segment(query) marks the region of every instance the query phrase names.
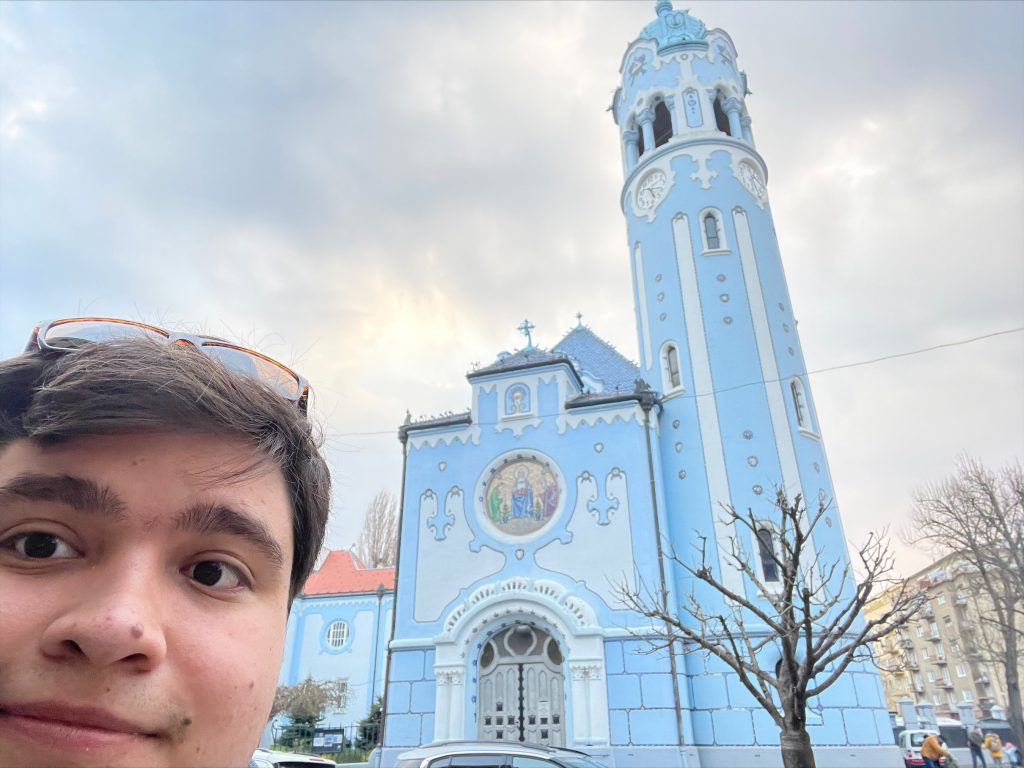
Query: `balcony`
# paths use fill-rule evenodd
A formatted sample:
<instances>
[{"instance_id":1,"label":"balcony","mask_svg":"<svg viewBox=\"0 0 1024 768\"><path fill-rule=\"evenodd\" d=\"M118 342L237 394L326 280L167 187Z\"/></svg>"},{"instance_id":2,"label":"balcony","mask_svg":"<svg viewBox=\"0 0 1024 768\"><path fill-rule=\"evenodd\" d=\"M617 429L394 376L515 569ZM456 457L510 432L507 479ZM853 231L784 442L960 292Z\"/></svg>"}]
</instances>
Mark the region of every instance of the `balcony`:
<instances>
[{"instance_id":1,"label":"balcony","mask_svg":"<svg viewBox=\"0 0 1024 768\"><path fill-rule=\"evenodd\" d=\"M948 662L946 656L937 656L934 660L936 664L943 665L948 665Z\"/></svg>"},{"instance_id":2,"label":"balcony","mask_svg":"<svg viewBox=\"0 0 1024 768\"><path fill-rule=\"evenodd\" d=\"M929 640L935 642L941 641L941 635L937 632L932 632L928 637Z\"/></svg>"},{"instance_id":3,"label":"balcony","mask_svg":"<svg viewBox=\"0 0 1024 768\"><path fill-rule=\"evenodd\" d=\"M923 607L918 615L919 618L931 619L934 618L934 613L933 609L930 605L926 605L928 606Z\"/></svg>"},{"instance_id":4,"label":"balcony","mask_svg":"<svg viewBox=\"0 0 1024 768\"><path fill-rule=\"evenodd\" d=\"M913 690L917 693L922 694L925 692L925 686L921 683L915 683L913 686Z\"/></svg>"},{"instance_id":5,"label":"balcony","mask_svg":"<svg viewBox=\"0 0 1024 768\"><path fill-rule=\"evenodd\" d=\"M941 687L945 689L950 690L954 688L954 682L950 679L944 679L940 681Z\"/></svg>"},{"instance_id":6,"label":"balcony","mask_svg":"<svg viewBox=\"0 0 1024 768\"><path fill-rule=\"evenodd\" d=\"M972 632L976 630L977 626L974 621L969 619L965 619L960 622L960 628L962 632Z\"/></svg>"},{"instance_id":7,"label":"balcony","mask_svg":"<svg viewBox=\"0 0 1024 768\"><path fill-rule=\"evenodd\" d=\"M909 638L900 638L899 643L900 647L907 649L913 648L915 643Z\"/></svg>"},{"instance_id":8,"label":"balcony","mask_svg":"<svg viewBox=\"0 0 1024 768\"><path fill-rule=\"evenodd\" d=\"M915 660L910 660L905 662L906 668L910 670L917 671L920 669L919 663Z\"/></svg>"},{"instance_id":9,"label":"balcony","mask_svg":"<svg viewBox=\"0 0 1024 768\"><path fill-rule=\"evenodd\" d=\"M990 684L989 678L986 673L975 678L974 682L978 685L986 686Z\"/></svg>"},{"instance_id":10,"label":"balcony","mask_svg":"<svg viewBox=\"0 0 1024 768\"><path fill-rule=\"evenodd\" d=\"M957 593L954 601L954 605L961 607L966 607L968 603L968 597L961 593Z\"/></svg>"}]
</instances>

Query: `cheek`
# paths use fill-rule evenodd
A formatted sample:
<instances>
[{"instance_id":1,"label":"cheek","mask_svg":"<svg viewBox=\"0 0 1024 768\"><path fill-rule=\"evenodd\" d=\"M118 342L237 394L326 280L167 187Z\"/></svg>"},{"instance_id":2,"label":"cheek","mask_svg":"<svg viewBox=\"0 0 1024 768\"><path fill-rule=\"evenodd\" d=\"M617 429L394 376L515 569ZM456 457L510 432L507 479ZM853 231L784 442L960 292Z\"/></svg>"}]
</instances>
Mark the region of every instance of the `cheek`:
<instances>
[{"instance_id":1,"label":"cheek","mask_svg":"<svg viewBox=\"0 0 1024 768\"><path fill-rule=\"evenodd\" d=\"M180 645L179 667L188 683L190 700L194 708L194 736L204 739L216 738L224 743L238 742L254 748L267 721L277 682L284 646L285 620L281 610L281 616L264 615L261 620L250 620L242 622L205 622L188 630Z\"/></svg>"}]
</instances>

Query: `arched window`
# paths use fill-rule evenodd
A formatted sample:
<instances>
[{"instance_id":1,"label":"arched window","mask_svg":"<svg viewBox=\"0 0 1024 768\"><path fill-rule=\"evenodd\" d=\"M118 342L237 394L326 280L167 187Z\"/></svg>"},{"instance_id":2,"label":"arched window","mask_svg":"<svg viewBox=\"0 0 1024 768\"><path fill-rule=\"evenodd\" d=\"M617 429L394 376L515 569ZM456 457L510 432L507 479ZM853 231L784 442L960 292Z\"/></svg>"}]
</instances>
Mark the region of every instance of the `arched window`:
<instances>
[{"instance_id":1,"label":"arched window","mask_svg":"<svg viewBox=\"0 0 1024 768\"><path fill-rule=\"evenodd\" d=\"M764 583L774 583L779 581L779 576L778 567L775 557L773 541L773 534L770 528L766 527L762 527L757 530L758 547L761 566L762 579Z\"/></svg>"},{"instance_id":2,"label":"arched window","mask_svg":"<svg viewBox=\"0 0 1024 768\"><path fill-rule=\"evenodd\" d=\"M656 147L662 146L669 141L673 134L672 119L669 111L664 101L658 101L654 110L655 117L653 125L654 141Z\"/></svg>"},{"instance_id":3,"label":"arched window","mask_svg":"<svg viewBox=\"0 0 1024 768\"><path fill-rule=\"evenodd\" d=\"M703 218L706 250L718 250L721 246L721 241L717 217L709 211Z\"/></svg>"},{"instance_id":4,"label":"arched window","mask_svg":"<svg viewBox=\"0 0 1024 768\"><path fill-rule=\"evenodd\" d=\"M719 131L731 136L728 117L722 107L722 97L720 93L716 95L713 103L713 107L716 125Z\"/></svg>"},{"instance_id":5,"label":"arched window","mask_svg":"<svg viewBox=\"0 0 1024 768\"><path fill-rule=\"evenodd\" d=\"M667 343L663 349L662 354L663 382L664 388L666 392L677 389L681 386L681 377L679 363L679 356L677 347L672 343Z\"/></svg>"},{"instance_id":6,"label":"arched window","mask_svg":"<svg viewBox=\"0 0 1024 768\"><path fill-rule=\"evenodd\" d=\"M338 620L331 623L328 627L326 635L326 641L328 646L337 649L342 647L346 644L349 634L349 627L348 623L342 620Z\"/></svg>"},{"instance_id":7,"label":"arched window","mask_svg":"<svg viewBox=\"0 0 1024 768\"><path fill-rule=\"evenodd\" d=\"M802 386L799 380L795 378L790 381L791 394L799 427L807 427L806 407L804 401Z\"/></svg>"},{"instance_id":8,"label":"arched window","mask_svg":"<svg viewBox=\"0 0 1024 768\"><path fill-rule=\"evenodd\" d=\"M638 136L637 147L638 157L642 157L645 152L644 135L642 128L638 125L634 125L633 129L637 132Z\"/></svg>"}]
</instances>

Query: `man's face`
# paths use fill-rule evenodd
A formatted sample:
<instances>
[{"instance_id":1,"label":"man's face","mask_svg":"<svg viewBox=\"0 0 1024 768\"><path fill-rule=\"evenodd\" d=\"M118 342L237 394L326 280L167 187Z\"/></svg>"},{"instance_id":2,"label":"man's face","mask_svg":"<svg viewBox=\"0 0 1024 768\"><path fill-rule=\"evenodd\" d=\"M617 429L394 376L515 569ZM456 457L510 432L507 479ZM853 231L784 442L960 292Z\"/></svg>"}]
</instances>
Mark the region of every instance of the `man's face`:
<instances>
[{"instance_id":1,"label":"man's face","mask_svg":"<svg viewBox=\"0 0 1024 768\"><path fill-rule=\"evenodd\" d=\"M46 447L21 439L0 450L0 766L245 766L268 719L283 649L292 553L291 507L281 470L258 464L259 456L243 441L207 435L147 434L82 438Z\"/></svg>"}]
</instances>

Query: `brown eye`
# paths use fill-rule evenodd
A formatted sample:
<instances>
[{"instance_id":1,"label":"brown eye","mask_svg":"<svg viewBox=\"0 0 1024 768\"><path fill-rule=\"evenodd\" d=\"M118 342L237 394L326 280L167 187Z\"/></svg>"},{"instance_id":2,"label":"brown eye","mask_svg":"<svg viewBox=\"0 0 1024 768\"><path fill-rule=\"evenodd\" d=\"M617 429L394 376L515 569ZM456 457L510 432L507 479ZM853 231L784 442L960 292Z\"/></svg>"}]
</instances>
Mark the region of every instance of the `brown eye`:
<instances>
[{"instance_id":1,"label":"brown eye","mask_svg":"<svg viewBox=\"0 0 1024 768\"><path fill-rule=\"evenodd\" d=\"M77 555L74 549L60 537L50 533L34 531L17 535L11 538L5 546L11 549L20 556L27 559L67 559Z\"/></svg>"},{"instance_id":2,"label":"brown eye","mask_svg":"<svg viewBox=\"0 0 1024 768\"><path fill-rule=\"evenodd\" d=\"M225 563L217 561L200 561L186 568L186 575L202 586L213 589L232 589L242 585L243 579L235 568Z\"/></svg>"}]
</instances>

